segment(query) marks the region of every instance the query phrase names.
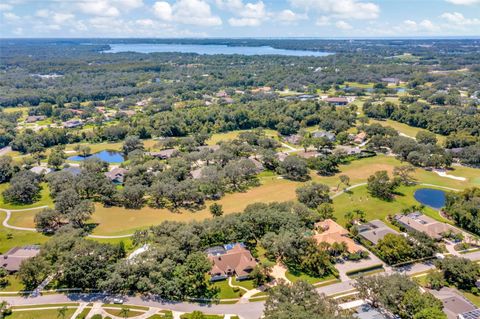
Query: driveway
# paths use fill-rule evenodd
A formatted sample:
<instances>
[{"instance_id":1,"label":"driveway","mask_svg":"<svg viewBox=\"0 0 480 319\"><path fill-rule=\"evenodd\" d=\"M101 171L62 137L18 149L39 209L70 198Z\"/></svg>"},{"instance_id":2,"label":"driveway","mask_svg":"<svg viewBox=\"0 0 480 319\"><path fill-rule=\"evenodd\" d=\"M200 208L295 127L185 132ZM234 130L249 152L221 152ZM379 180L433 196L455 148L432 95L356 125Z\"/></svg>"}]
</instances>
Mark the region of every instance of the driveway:
<instances>
[{"instance_id":1,"label":"driveway","mask_svg":"<svg viewBox=\"0 0 480 319\"><path fill-rule=\"evenodd\" d=\"M376 256L372 253L368 251L370 259L364 259L357 261L346 261L342 263L337 263L333 266L339 271L339 276L341 281L349 281L350 279L347 274L349 272L378 265L381 265L385 267L384 263Z\"/></svg>"}]
</instances>

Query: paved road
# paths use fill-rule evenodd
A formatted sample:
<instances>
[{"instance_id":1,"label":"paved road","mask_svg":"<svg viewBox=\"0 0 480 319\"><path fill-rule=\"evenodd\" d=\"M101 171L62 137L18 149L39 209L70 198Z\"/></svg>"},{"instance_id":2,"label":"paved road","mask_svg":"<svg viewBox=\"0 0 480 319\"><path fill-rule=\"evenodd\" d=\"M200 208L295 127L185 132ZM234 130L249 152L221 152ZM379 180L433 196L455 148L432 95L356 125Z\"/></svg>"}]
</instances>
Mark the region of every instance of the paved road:
<instances>
[{"instance_id":1,"label":"paved road","mask_svg":"<svg viewBox=\"0 0 480 319\"><path fill-rule=\"evenodd\" d=\"M260 302L236 304L217 304L207 305L182 302L177 303L171 302L166 302L140 297L125 297L125 304L132 304L142 306L156 307L169 310L183 312L190 312L198 310L208 314L236 314L246 319L257 319L261 317L264 307L264 303ZM60 294L45 295L32 298L26 297L1 297L1 299L13 306L43 304L49 304L73 302L102 302L106 302L106 295L102 294L70 294L66 295Z\"/></svg>"},{"instance_id":2,"label":"paved road","mask_svg":"<svg viewBox=\"0 0 480 319\"><path fill-rule=\"evenodd\" d=\"M7 146L8 147L1 148L0 151L0 156L6 155L8 153L12 151L11 147Z\"/></svg>"}]
</instances>

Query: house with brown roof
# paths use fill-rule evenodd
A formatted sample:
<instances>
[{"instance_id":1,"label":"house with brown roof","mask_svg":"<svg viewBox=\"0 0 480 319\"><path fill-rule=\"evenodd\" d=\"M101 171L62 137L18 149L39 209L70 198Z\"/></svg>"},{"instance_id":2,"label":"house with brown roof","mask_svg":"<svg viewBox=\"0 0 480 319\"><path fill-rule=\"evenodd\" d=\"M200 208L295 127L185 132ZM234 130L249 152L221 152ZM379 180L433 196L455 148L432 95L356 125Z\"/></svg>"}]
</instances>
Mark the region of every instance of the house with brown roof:
<instances>
[{"instance_id":1,"label":"house with brown roof","mask_svg":"<svg viewBox=\"0 0 480 319\"><path fill-rule=\"evenodd\" d=\"M20 269L20 266L23 261L32 258L36 256L40 253L40 246L36 245L32 245L30 246L18 247L14 247L4 254L0 256L0 266L6 270L11 273L16 272Z\"/></svg>"},{"instance_id":2,"label":"house with brown roof","mask_svg":"<svg viewBox=\"0 0 480 319\"><path fill-rule=\"evenodd\" d=\"M124 182L125 175L128 173L128 170L120 167L117 167L108 172L105 173L105 176L110 179L113 183L118 184L123 184Z\"/></svg>"},{"instance_id":3,"label":"house with brown roof","mask_svg":"<svg viewBox=\"0 0 480 319\"><path fill-rule=\"evenodd\" d=\"M326 220L315 224L316 233L313 237L318 243L325 242L329 244L345 242L346 246L349 253L354 253L363 250L362 247L355 243L349 236L349 232L334 221L330 219Z\"/></svg>"},{"instance_id":4,"label":"house with brown roof","mask_svg":"<svg viewBox=\"0 0 480 319\"><path fill-rule=\"evenodd\" d=\"M148 152L145 154L161 159L168 159L172 157L179 152L177 150L172 148L173 149L166 149L161 151L155 152Z\"/></svg>"},{"instance_id":5,"label":"house with brown roof","mask_svg":"<svg viewBox=\"0 0 480 319\"><path fill-rule=\"evenodd\" d=\"M356 135L355 135L354 139L354 143L360 144L364 142L367 135L366 132L361 132Z\"/></svg>"},{"instance_id":6,"label":"house with brown roof","mask_svg":"<svg viewBox=\"0 0 480 319\"><path fill-rule=\"evenodd\" d=\"M395 220L401 225L408 230L413 230L425 233L430 237L434 239L438 240L442 239L444 234L450 231L456 233L460 231L452 226L448 224L437 221L432 218L425 215L419 212L415 212L406 215L400 214L395 216Z\"/></svg>"},{"instance_id":7,"label":"house with brown roof","mask_svg":"<svg viewBox=\"0 0 480 319\"><path fill-rule=\"evenodd\" d=\"M349 100L345 97L327 97L329 98L325 98L324 101L329 104L337 106L343 106L348 104L349 102Z\"/></svg>"},{"instance_id":8,"label":"house with brown roof","mask_svg":"<svg viewBox=\"0 0 480 319\"><path fill-rule=\"evenodd\" d=\"M207 250L207 257L213 264L212 268L209 273L211 277L211 281L216 281L225 279L233 275L238 280L248 279L251 273L258 263L255 260L248 249L246 249L244 245L240 243L236 243L234 244L226 245L222 247L214 247Z\"/></svg>"},{"instance_id":9,"label":"house with brown roof","mask_svg":"<svg viewBox=\"0 0 480 319\"><path fill-rule=\"evenodd\" d=\"M46 119L46 116L40 115L41 116L32 115L30 116L28 116L25 121L27 123L32 123Z\"/></svg>"}]
</instances>

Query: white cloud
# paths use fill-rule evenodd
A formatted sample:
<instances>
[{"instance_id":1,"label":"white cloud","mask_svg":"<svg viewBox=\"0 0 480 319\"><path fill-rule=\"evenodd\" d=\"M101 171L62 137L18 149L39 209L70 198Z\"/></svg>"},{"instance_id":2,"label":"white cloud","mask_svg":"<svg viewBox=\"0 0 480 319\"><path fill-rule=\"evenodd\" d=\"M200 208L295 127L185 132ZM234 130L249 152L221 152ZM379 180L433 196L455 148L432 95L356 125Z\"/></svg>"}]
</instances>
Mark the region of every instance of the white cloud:
<instances>
[{"instance_id":1,"label":"white cloud","mask_svg":"<svg viewBox=\"0 0 480 319\"><path fill-rule=\"evenodd\" d=\"M448 23L460 26L480 25L480 19L476 18L471 19L467 18L465 18L462 13L456 12L452 12L454 13L445 12L447 13L443 13L440 17L446 20Z\"/></svg>"},{"instance_id":2,"label":"white cloud","mask_svg":"<svg viewBox=\"0 0 480 319\"><path fill-rule=\"evenodd\" d=\"M235 16L228 20L230 25L237 27L246 26L257 26L259 25L268 18L268 14L265 5L262 0L255 3L245 3L241 0L216 0L217 6L221 9L230 11Z\"/></svg>"},{"instance_id":3,"label":"white cloud","mask_svg":"<svg viewBox=\"0 0 480 319\"><path fill-rule=\"evenodd\" d=\"M3 13L3 16L6 21L11 23L18 22L20 19L21 18L17 15L11 12L7 12Z\"/></svg>"},{"instance_id":4,"label":"white cloud","mask_svg":"<svg viewBox=\"0 0 480 319\"><path fill-rule=\"evenodd\" d=\"M139 19L135 21L136 24L143 27L152 27L156 24L155 23L153 20L149 19Z\"/></svg>"},{"instance_id":5,"label":"white cloud","mask_svg":"<svg viewBox=\"0 0 480 319\"><path fill-rule=\"evenodd\" d=\"M470 5L479 4L480 2L480 0L446 0L447 2L458 5Z\"/></svg>"},{"instance_id":6,"label":"white cloud","mask_svg":"<svg viewBox=\"0 0 480 319\"><path fill-rule=\"evenodd\" d=\"M287 9L280 12L276 15L276 19L281 22L288 23L293 23L300 20L304 20L308 18L307 17L305 14L299 14L292 11L292 10Z\"/></svg>"},{"instance_id":7,"label":"white cloud","mask_svg":"<svg viewBox=\"0 0 480 319\"><path fill-rule=\"evenodd\" d=\"M172 20L172 9L171 5L167 2L161 1L155 3L153 7L154 13L156 16L162 20L168 21Z\"/></svg>"},{"instance_id":8,"label":"white cloud","mask_svg":"<svg viewBox=\"0 0 480 319\"><path fill-rule=\"evenodd\" d=\"M162 1L156 2L153 7L154 13L158 18L165 21L169 21L200 26L217 26L222 24L222 21L219 17L212 14L209 4L203 0L179 0L171 6L168 2Z\"/></svg>"},{"instance_id":9,"label":"white cloud","mask_svg":"<svg viewBox=\"0 0 480 319\"><path fill-rule=\"evenodd\" d=\"M319 26L327 26L331 24L330 19L330 17L326 16L320 16L316 21L316 25Z\"/></svg>"},{"instance_id":10,"label":"white cloud","mask_svg":"<svg viewBox=\"0 0 480 319\"><path fill-rule=\"evenodd\" d=\"M405 20L401 25L394 27L395 32L399 34L423 33L432 33L440 31L440 27L431 21L427 19L418 22L411 20Z\"/></svg>"},{"instance_id":11,"label":"white cloud","mask_svg":"<svg viewBox=\"0 0 480 319\"><path fill-rule=\"evenodd\" d=\"M350 24L342 20L337 22L336 22L335 26L339 29L344 30L349 30L353 28Z\"/></svg>"},{"instance_id":12,"label":"white cloud","mask_svg":"<svg viewBox=\"0 0 480 319\"><path fill-rule=\"evenodd\" d=\"M379 17L380 9L378 5L372 2L366 2L358 0L290 0L291 4L296 7L302 8L306 10L312 10L329 14L337 18L350 19L375 19Z\"/></svg>"},{"instance_id":13,"label":"white cloud","mask_svg":"<svg viewBox=\"0 0 480 319\"><path fill-rule=\"evenodd\" d=\"M114 2L118 2L118 5L119 3L121 9L126 9L126 10L139 8L143 6L144 5L143 0L117 0Z\"/></svg>"},{"instance_id":14,"label":"white cloud","mask_svg":"<svg viewBox=\"0 0 480 319\"><path fill-rule=\"evenodd\" d=\"M49 10L45 9L41 9L36 11L35 16L43 18L46 18L50 16L51 12Z\"/></svg>"},{"instance_id":15,"label":"white cloud","mask_svg":"<svg viewBox=\"0 0 480 319\"><path fill-rule=\"evenodd\" d=\"M68 13L55 13L52 18L55 23L58 24L63 24L70 20L71 20L76 17L72 14Z\"/></svg>"},{"instance_id":16,"label":"white cloud","mask_svg":"<svg viewBox=\"0 0 480 319\"><path fill-rule=\"evenodd\" d=\"M0 3L0 11L8 11L12 10L13 6L12 8L12 5L4 3Z\"/></svg>"},{"instance_id":17,"label":"white cloud","mask_svg":"<svg viewBox=\"0 0 480 319\"><path fill-rule=\"evenodd\" d=\"M120 15L120 11L107 0L98 0L96 1L87 1L79 2L78 5L79 9L84 13L102 17L116 17Z\"/></svg>"}]
</instances>

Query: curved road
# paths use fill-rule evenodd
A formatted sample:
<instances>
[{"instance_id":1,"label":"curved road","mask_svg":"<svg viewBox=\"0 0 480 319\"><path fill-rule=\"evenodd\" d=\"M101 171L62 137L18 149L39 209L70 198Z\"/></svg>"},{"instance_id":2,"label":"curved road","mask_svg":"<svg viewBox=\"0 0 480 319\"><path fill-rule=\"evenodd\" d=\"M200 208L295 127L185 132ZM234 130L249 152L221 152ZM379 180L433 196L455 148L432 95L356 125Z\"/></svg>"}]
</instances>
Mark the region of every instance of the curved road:
<instances>
[{"instance_id":1,"label":"curved road","mask_svg":"<svg viewBox=\"0 0 480 319\"><path fill-rule=\"evenodd\" d=\"M4 227L16 230L25 231L31 231L35 232L38 231L34 228L19 227L8 224L8 220L10 219L12 212L20 212L25 211L36 210L49 207L47 206L41 206L39 207L30 208L24 209L14 210L4 209L0 208L0 211L6 212L6 217L2 223ZM112 236L104 235L88 235L89 238L106 239L110 239L127 238L133 236L133 233L129 234ZM331 198L333 199L341 195L347 191L363 186L368 185L364 181L363 183L359 183L351 186L341 191L334 194ZM416 185L431 187L435 187L453 191L459 191L459 189L431 184L421 183Z\"/></svg>"}]
</instances>

